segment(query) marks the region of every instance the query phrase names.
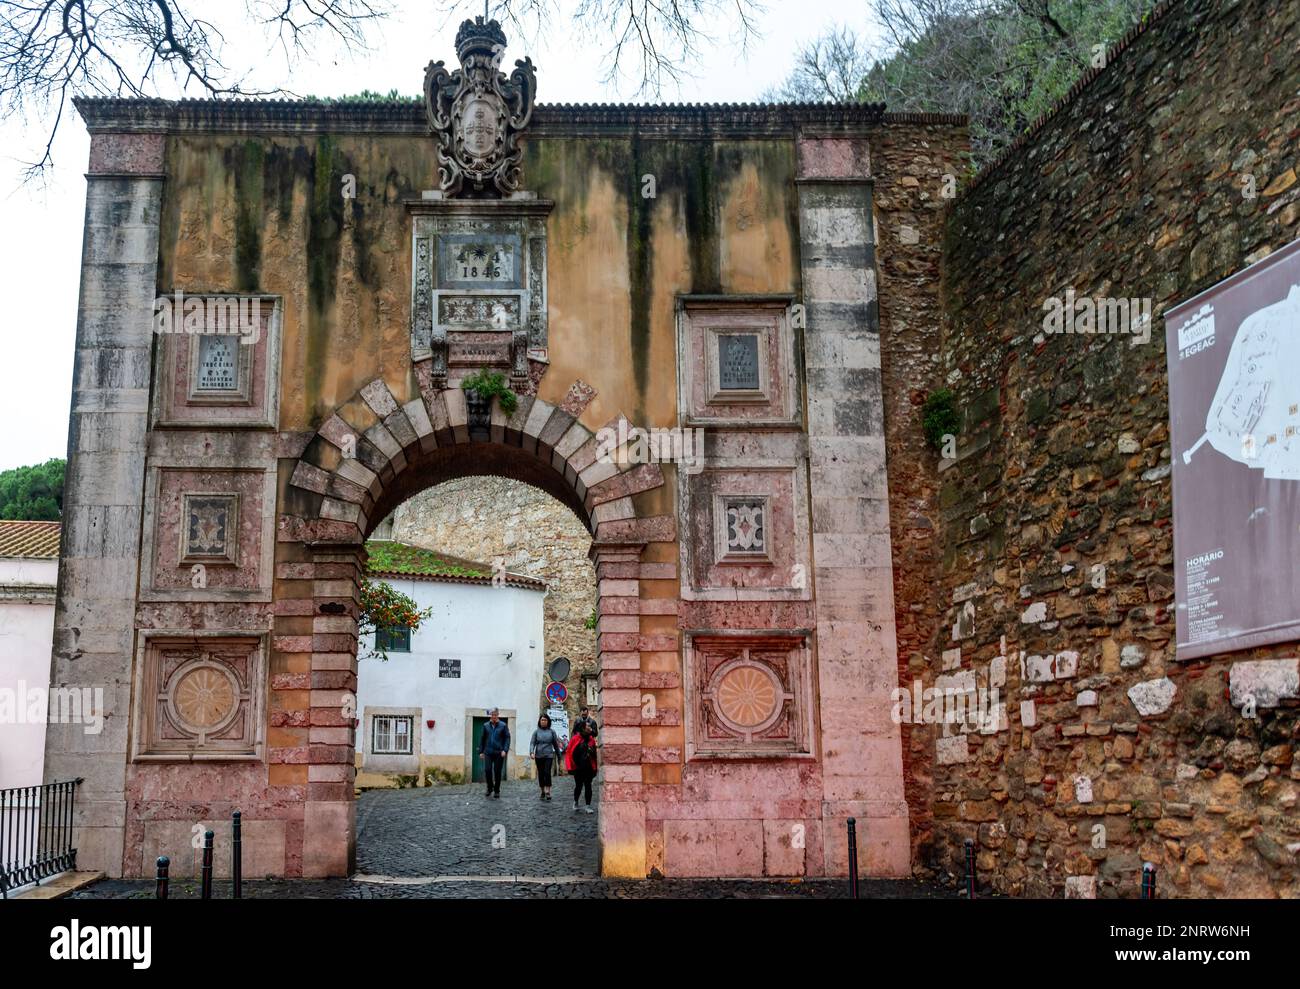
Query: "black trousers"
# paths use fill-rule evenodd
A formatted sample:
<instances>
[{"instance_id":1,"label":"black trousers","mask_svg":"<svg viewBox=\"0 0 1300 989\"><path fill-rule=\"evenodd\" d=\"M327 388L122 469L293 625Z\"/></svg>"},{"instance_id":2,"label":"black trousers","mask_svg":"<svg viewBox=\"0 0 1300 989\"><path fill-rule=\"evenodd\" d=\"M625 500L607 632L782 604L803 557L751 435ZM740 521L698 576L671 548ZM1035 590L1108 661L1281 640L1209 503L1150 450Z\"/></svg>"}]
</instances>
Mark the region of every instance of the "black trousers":
<instances>
[{"instance_id":1,"label":"black trousers","mask_svg":"<svg viewBox=\"0 0 1300 989\"><path fill-rule=\"evenodd\" d=\"M548 788L552 786L552 771L553 757L536 757L537 775L540 788Z\"/></svg>"},{"instance_id":2,"label":"black trousers","mask_svg":"<svg viewBox=\"0 0 1300 989\"><path fill-rule=\"evenodd\" d=\"M592 782L594 775L590 768L575 768L572 774L575 782L574 799L574 806L578 804L580 795L585 791L585 804L590 807L592 796Z\"/></svg>"},{"instance_id":3,"label":"black trousers","mask_svg":"<svg viewBox=\"0 0 1300 989\"><path fill-rule=\"evenodd\" d=\"M505 757L499 754L486 754L485 759L485 778L488 793L499 793L502 779Z\"/></svg>"}]
</instances>

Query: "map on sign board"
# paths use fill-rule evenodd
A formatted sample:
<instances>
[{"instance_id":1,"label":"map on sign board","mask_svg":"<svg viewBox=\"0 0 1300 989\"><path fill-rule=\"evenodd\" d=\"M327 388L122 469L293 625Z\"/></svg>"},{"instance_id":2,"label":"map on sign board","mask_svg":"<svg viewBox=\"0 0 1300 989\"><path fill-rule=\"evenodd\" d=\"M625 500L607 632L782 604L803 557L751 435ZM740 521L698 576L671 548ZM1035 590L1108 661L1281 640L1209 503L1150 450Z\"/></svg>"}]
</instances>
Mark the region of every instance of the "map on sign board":
<instances>
[{"instance_id":1,"label":"map on sign board","mask_svg":"<svg viewBox=\"0 0 1300 989\"><path fill-rule=\"evenodd\" d=\"M1300 639L1300 579L1294 562L1300 551L1300 304L1300 241L1295 242L1166 312L1175 558L1176 647L1179 660Z\"/></svg>"}]
</instances>

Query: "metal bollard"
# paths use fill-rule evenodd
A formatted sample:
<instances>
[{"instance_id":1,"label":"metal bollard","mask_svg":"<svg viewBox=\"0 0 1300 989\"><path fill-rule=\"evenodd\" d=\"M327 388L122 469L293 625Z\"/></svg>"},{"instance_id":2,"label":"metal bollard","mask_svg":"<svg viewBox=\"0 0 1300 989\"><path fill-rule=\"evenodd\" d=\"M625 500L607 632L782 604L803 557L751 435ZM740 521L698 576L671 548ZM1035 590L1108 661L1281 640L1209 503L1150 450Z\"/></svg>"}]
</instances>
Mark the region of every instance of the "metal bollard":
<instances>
[{"instance_id":1,"label":"metal bollard","mask_svg":"<svg viewBox=\"0 0 1300 989\"><path fill-rule=\"evenodd\" d=\"M237 810L233 812L232 831L232 899L242 899L242 845L241 812Z\"/></svg>"},{"instance_id":2,"label":"metal bollard","mask_svg":"<svg viewBox=\"0 0 1300 989\"><path fill-rule=\"evenodd\" d=\"M1156 868L1153 862L1148 862L1143 865L1141 885L1141 899L1156 899Z\"/></svg>"},{"instance_id":3,"label":"metal bollard","mask_svg":"<svg viewBox=\"0 0 1300 989\"><path fill-rule=\"evenodd\" d=\"M212 889L213 854L214 831L205 831L201 870L201 899L206 900L211 899Z\"/></svg>"},{"instance_id":4,"label":"metal bollard","mask_svg":"<svg viewBox=\"0 0 1300 989\"><path fill-rule=\"evenodd\" d=\"M168 899L169 883L169 858L166 856L159 856L156 862L157 869L156 880L155 899L164 900Z\"/></svg>"},{"instance_id":5,"label":"metal bollard","mask_svg":"<svg viewBox=\"0 0 1300 989\"><path fill-rule=\"evenodd\" d=\"M847 819L847 830L850 898L860 899L858 881L858 861L856 827L855 818L851 817Z\"/></svg>"},{"instance_id":6,"label":"metal bollard","mask_svg":"<svg viewBox=\"0 0 1300 989\"><path fill-rule=\"evenodd\" d=\"M976 898L976 874L974 841L968 838L964 841L966 872L967 898L972 900Z\"/></svg>"}]
</instances>

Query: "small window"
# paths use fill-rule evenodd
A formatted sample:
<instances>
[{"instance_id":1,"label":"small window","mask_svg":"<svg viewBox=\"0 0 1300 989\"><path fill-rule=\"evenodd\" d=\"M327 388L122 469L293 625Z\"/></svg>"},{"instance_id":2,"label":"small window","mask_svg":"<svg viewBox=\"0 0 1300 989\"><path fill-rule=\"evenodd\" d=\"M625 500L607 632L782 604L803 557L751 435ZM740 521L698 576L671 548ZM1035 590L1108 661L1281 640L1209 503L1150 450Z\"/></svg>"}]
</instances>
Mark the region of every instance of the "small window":
<instances>
[{"instance_id":1,"label":"small window","mask_svg":"<svg viewBox=\"0 0 1300 989\"><path fill-rule=\"evenodd\" d=\"M372 720L372 754L412 754L412 740L413 716L375 716Z\"/></svg>"},{"instance_id":2,"label":"small window","mask_svg":"<svg viewBox=\"0 0 1300 989\"><path fill-rule=\"evenodd\" d=\"M411 629L406 626L389 626L377 628L376 633L376 651L387 652L409 653L411 649Z\"/></svg>"}]
</instances>

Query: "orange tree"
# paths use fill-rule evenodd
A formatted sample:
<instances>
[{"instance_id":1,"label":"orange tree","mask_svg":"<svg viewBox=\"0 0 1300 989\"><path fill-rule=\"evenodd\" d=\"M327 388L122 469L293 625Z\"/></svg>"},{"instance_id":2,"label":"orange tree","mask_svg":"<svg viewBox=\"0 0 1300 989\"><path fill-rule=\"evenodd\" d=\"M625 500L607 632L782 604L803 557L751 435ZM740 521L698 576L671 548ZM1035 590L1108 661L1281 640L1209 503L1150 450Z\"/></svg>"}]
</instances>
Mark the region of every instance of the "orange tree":
<instances>
[{"instance_id":1,"label":"orange tree","mask_svg":"<svg viewBox=\"0 0 1300 989\"><path fill-rule=\"evenodd\" d=\"M361 611L358 621L358 635L363 636L383 628L404 627L416 632L424 619L432 613L432 607L420 610L414 600L394 588L386 582L366 579L361 582ZM370 654L387 661L387 651L382 649L376 635L375 646Z\"/></svg>"}]
</instances>

